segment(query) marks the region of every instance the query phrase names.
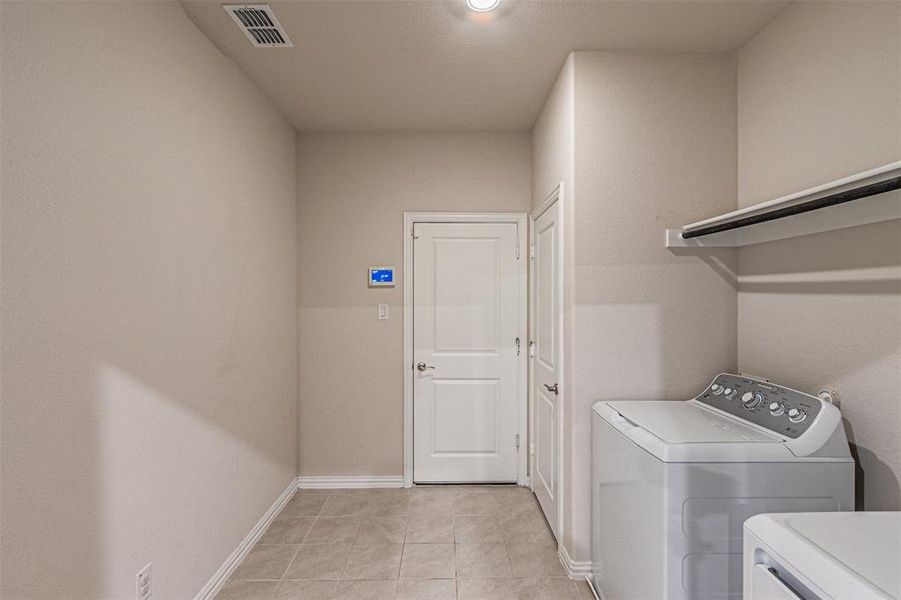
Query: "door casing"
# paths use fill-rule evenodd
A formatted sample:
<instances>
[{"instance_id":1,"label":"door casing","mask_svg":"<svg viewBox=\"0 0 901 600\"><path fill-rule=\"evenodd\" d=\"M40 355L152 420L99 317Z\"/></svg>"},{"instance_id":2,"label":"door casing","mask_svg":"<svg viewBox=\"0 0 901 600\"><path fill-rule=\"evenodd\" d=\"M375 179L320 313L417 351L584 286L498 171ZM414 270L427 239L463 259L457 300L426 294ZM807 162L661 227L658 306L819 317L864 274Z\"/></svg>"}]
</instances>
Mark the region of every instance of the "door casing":
<instances>
[{"instance_id":1,"label":"door casing","mask_svg":"<svg viewBox=\"0 0 901 600\"><path fill-rule=\"evenodd\" d=\"M404 212L403 294L404 298L404 359L403 363L404 383L404 487L411 487L413 483L413 320L413 227L415 223L515 223L517 227L517 239L519 254L520 296L519 309L520 352L518 356L517 428L520 438L519 450L517 458L517 484L524 486L529 486L528 471L529 438L528 433L528 282L529 248L528 236L529 216L525 213L457 213L435 212Z\"/></svg>"}]
</instances>

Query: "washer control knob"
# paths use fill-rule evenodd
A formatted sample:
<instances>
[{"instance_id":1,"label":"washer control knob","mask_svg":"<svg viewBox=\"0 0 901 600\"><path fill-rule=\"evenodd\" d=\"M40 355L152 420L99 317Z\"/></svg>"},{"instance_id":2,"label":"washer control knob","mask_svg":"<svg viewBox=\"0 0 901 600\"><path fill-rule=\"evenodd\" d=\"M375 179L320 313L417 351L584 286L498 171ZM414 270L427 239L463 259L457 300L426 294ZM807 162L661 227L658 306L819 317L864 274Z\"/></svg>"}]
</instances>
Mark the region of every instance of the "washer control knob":
<instances>
[{"instance_id":1,"label":"washer control knob","mask_svg":"<svg viewBox=\"0 0 901 600\"><path fill-rule=\"evenodd\" d=\"M805 420L807 416L806 412L797 408L793 408L788 411L788 416L790 421L794 423L799 423Z\"/></svg>"},{"instance_id":2,"label":"washer control knob","mask_svg":"<svg viewBox=\"0 0 901 600\"><path fill-rule=\"evenodd\" d=\"M714 383L711 387L711 391L714 395L718 395L722 393L724 389L722 385Z\"/></svg>"},{"instance_id":3,"label":"washer control knob","mask_svg":"<svg viewBox=\"0 0 901 600\"><path fill-rule=\"evenodd\" d=\"M753 399L753 393L751 392L746 392L742 395L741 400L742 403L747 403Z\"/></svg>"},{"instance_id":4,"label":"washer control knob","mask_svg":"<svg viewBox=\"0 0 901 600\"><path fill-rule=\"evenodd\" d=\"M765 400L765 396L759 392L754 392L753 394L747 393L743 395L743 403L745 408L749 410L755 409L762 405ZM750 394L750 399L746 400L744 398L749 395Z\"/></svg>"},{"instance_id":5,"label":"washer control knob","mask_svg":"<svg viewBox=\"0 0 901 600\"><path fill-rule=\"evenodd\" d=\"M768 408L770 413L775 416L779 416L785 413L785 408L784 404L777 402L770 403Z\"/></svg>"},{"instance_id":6,"label":"washer control knob","mask_svg":"<svg viewBox=\"0 0 901 600\"><path fill-rule=\"evenodd\" d=\"M737 391L732 389L727 388L724 393L726 398L731 399L729 400L734 399L737 395Z\"/></svg>"}]
</instances>

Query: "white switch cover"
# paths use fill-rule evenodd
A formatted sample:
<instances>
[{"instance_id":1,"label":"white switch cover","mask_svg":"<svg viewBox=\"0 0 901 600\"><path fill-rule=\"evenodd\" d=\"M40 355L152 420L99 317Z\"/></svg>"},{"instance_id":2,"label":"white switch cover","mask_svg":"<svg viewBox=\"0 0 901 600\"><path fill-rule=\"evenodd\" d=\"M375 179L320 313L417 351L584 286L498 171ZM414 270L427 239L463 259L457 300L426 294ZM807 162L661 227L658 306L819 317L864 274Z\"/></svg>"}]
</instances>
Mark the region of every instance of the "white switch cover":
<instances>
[{"instance_id":1,"label":"white switch cover","mask_svg":"<svg viewBox=\"0 0 901 600\"><path fill-rule=\"evenodd\" d=\"M389 320L389 310L387 304L378 304L378 320Z\"/></svg>"}]
</instances>

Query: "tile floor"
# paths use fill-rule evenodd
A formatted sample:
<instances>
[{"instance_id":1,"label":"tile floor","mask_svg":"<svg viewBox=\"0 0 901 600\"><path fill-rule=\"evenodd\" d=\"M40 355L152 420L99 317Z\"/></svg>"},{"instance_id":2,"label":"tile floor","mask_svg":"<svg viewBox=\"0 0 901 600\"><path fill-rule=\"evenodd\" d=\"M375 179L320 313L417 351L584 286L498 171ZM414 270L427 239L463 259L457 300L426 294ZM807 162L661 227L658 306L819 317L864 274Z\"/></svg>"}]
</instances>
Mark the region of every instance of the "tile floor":
<instances>
[{"instance_id":1,"label":"tile floor","mask_svg":"<svg viewBox=\"0 0 901 600\"><path fill-rule=\"evenodd\" d=\"M594 600L586 584L568 580L558 559L555 542L533 494L528 489L511 486L418 486L412 489L304 490L294 496L217 595L218 600L276 599L281 600L510 600L517 599L556 600Z\"/></svg>"}]
</instances>

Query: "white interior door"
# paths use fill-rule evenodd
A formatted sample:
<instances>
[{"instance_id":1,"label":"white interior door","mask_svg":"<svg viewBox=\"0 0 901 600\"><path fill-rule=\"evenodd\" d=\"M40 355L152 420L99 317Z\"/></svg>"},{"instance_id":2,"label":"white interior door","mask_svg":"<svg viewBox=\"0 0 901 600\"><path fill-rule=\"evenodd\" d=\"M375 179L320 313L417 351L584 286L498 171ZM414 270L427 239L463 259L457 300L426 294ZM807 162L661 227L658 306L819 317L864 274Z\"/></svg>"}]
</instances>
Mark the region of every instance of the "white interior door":
<instances>
[{"instance_id":1,"label":"white interior door","mask_svg":"<svg viewBox=\"0 0 901 600\"><path fill-rule=\"evenodd\" d=\"M532 222L530 243L532 255L530 285L531 300L530 337L531 437L532 443L531 482L533 490L555 535L559 541L560 475L560 428L561 420L560 399L562 335L562 249L559 200L554 202Z\"/></svg>"},{"instance_id":2,"label":"white interior door","mask_svg":"<svg viewBox=\"0 0 901 600\"><path fill-rule=\"evenodd\" d=\"M521 306L517 223L414 223L413 235L413 478L415 482L513 482L517 481L518 385L517 341Z\"/></svg>"}]
</instances>

